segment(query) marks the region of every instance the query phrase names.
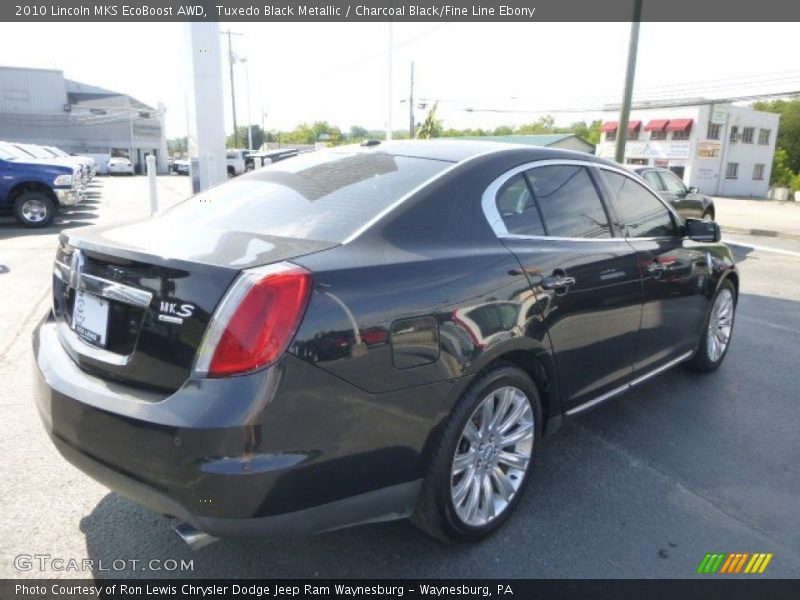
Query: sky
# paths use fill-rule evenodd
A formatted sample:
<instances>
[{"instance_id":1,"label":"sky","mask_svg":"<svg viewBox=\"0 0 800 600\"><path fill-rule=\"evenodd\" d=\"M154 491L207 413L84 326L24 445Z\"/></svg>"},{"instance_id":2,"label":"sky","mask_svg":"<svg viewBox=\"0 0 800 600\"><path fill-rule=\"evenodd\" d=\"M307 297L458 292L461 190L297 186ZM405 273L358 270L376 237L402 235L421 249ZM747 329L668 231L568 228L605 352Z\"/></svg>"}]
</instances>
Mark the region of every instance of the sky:
<instances>
[{"instance_id":1,"label":"sky","mask_svg":"<svg viewBox=\"0 0 800 600\"><path fill-rule=\"evenodd\" d=\"M415 98L439 99L438 115L447 127L492 128L501 124L518 125L551 113L559 125L598 117L597 109L621 100L630 23L531 23L393 23L392 28L392 124L395 129L407 128L409 119L407 102L411 61L415 62ZM235 66L238 124L262 124L268 129L290 129L300 123L325 120L348 131L351 125L383 130L388 114L389 23L224 23L220 27L244 34L233 38L235 54L248 60ZM67 78L125 93L151 105L165 103L167 137L178 137L186 133L184 41L187 25L178 23L21 23L0 25L0 65L61 69ZM800 61L795 23L642 23L633 100L725 96L800 90ZM223 67L226 130L231 131L230 91L226 63ZM223 37L223 54L226 59L227 37ZM425 114L418 108L416 118L421 121Z\"/></svg>"}]
</instances>

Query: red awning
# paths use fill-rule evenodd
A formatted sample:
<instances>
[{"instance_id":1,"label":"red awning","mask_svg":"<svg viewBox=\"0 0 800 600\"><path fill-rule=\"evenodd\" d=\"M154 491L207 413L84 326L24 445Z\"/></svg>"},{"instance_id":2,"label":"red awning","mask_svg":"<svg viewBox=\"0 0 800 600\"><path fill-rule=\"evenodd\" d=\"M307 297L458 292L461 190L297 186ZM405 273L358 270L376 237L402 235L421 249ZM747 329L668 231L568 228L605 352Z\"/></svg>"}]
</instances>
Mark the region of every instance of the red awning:
<instances>
[{"instance_id":1,"label":"red awning","mask_svg":"<svg viewBox=\"0 0 800 600\"><path fill-rule=\"evenodd\" d=\"M629 121L629 123L628 130L632 132L636 131L637 130L641 127L641 123L643 123L639 120L632 120L634 121Z\"/></svg>"},{"instance_id":2,"label":"red awning","mask_svg":"<svg viewBox=\"0 0 800 600\"><path fill-rule=\"evenodd\" d=\"M618 122L615 121L611 122L604 122L601 128L601 132L606 133L613 132L617 130L618 126Z\"/></svg>"},{"instance_id":3,"label":"red awning","mask_svg":"<svg viewBox=\"0 0 800 600\"><path fill-rule=\"evenodd\" d=\"M652 120L645 126L644 131L663 131L670 121L667 119L655 119L657 120Z\"/></svg>"},{"instance_id":4,"label":"red awning","mask_svg":"<svg viewBox=\"0 0 800 600\"><path fill-rule=\"evenodd\" d=\"M672 119L666 127L666 131L688 131L691 127L694 119Z\"/></svg>"}]
</instances>

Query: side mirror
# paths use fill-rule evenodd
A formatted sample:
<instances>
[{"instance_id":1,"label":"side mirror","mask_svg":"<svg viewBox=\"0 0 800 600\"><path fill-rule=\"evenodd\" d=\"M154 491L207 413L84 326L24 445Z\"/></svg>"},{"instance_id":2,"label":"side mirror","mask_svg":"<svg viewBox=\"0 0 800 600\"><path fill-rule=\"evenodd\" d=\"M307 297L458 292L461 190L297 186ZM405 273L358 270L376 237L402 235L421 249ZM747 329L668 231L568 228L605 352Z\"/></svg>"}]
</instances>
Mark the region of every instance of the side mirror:
<instances>
[{"instance_id":1,"label":"side mirror","mask_svg":"<svg viewBox=\"0 0 800 600\"><path fill-rule=\"evenodd\" d=\"M717 222L697 219L687 218L684 224L686 237L694 241L703 242L719 242L721 239L721 232Z\"/></svg>"},{"instance_id":2,"label":"side mirror","mask_svg":"<svg viewBox=\"0 0 800 600\"><path fill-rule=\"evenodd\" d=\"M695 194L699 193L699 189L698 188L694 186L689 186L687 192L690 194Z\"/></svg>"}]
</instances>

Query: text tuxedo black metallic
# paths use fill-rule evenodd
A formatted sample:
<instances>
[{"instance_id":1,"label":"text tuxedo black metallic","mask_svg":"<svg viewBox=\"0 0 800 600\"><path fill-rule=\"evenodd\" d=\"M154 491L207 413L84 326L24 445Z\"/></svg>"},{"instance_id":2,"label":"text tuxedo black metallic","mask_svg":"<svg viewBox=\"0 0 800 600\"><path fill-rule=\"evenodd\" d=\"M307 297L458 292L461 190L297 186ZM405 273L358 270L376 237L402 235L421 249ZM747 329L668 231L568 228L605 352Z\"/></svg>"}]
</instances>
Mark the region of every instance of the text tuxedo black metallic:
<instances>
[{"instance_id":1,"label":"text tuxedo black metallic","mask_svg":"<svg viewBox=\"0 0 800 600\"><path fill-rule=\"evenodd\" d=\"M707 372L719 366L730 344L739 277L715 223L682 219L633 173L601 159L577 153L479 142L442 141L394 143L332 149L277 163L190 198L153 219L62 233L54 270L52 311L34 332L39 411L55 445L70 462L109 487L154 510L177 518L191 531L223 536L316 532L365 522L410 517L424 530L445 540L468 541L484 538L509 516L524 490L540 439L564 420L680 362Z\"/></svg>"}]
</instances>

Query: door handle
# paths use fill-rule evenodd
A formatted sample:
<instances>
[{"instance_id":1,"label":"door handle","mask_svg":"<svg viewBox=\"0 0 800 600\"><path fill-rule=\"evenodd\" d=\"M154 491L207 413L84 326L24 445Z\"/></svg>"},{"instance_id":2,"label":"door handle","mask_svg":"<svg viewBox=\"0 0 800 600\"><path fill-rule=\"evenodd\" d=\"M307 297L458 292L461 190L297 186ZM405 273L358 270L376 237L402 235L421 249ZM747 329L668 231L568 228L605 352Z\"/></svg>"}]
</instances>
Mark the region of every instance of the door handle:
<instances>
[{"instance_id":1,"label":"door handle","mask_svg":"<svg viewBox=\"0 0 800 600\"><path fill-rule=\"evenodd\" d=\"M666 267L664 264L656 260L648 264L646 268L648 272L653 273L661 273L665 271Z\"/></svg>"},{"instance_id":2,"label":"door handle","mask_svg":"<svg viewBox=\"0 0 800 600\"><path fill-rule=\"evenodd\" d=\"M553 275L543 278L541 282L541 287L550 290L564 290L575 284L576 280L574 277L568 276L563 272L554 272Z\"/></svg>"}]
</instances>

